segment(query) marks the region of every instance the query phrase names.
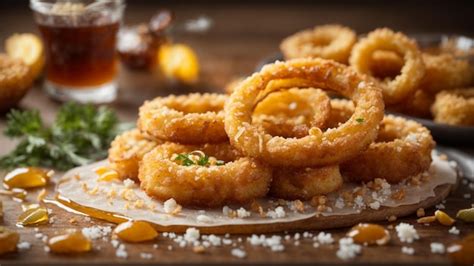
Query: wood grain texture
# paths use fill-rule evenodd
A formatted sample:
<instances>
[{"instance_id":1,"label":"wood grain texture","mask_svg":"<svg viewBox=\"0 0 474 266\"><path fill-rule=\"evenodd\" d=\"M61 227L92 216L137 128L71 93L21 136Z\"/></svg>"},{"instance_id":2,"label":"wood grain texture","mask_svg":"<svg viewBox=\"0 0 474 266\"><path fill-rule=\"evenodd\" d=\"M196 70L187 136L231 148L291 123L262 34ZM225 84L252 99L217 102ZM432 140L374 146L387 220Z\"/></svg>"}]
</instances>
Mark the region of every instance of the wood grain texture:
<instances>
[{"instance_id":1,"label":"wood grain texture","mask_svg":"<svg viewBox=\"0 0 474 266\"><path fill-rule=\"evenodd\" d=\"M179 24L188 19L203 14L213 18L214 26L208 34L188 34L178 27L172 32L174 41L188 43L197 51L202 63L202 83L191 90L220 91L232 78L250 74L261 59L276 52L281 39L295 31L321 23L338 22L354 28L361 34L379 26L386 26L409 32L452 32L470 34L474 31L471 8L446 1L441 5L429 3L411 5L409 0L400 4L365 1L364 5L353 4L350 0L331 4L323 2L292 5L284 4L272 5L268 3L251 5L247 3L217 4L194 4L179 2L174 5L167 1L165 5L170 5L177 14ZM232 246L210 248L203 254L195 254L190 247L180 248L171 240L161 237L151 243L127 245L129 256L127 260L117 258L109 239L94 241L94 252L74 257L53 255L44 251L44 243L35 237L36 232L31 228L16 228L15 223L21 209L21 204L1 195L5 214L3 224L21 233L21 240L30 242L33 246L30 250L8 255L0 258L0 265L19 263L27 264L42 263L83 264L108 263L163 263L264 263L269 264L288 263L345 263L336 257L337 245L324 245L316 249L308 239L300 240L300 245L295 245L293 240L283 242L286 251L275 253L266 248L252 246L244 239L248 236L231 236L236 240L241 237L244 241L236 246L247 250L247 258L241 260L230 255ZM450 228L435 223L428 226L416 224L414 215L392 223L380 222L384 225L395 225L402 221L414 224L421 238L413 244L399 243L395 230L390 229L392 240L387 246L363 248L362 255L354 259L354 263L449 264L447 256L431 254L429 246L431 242L440 242L448 245L461 237L447 233ZM144 99L173 92L181 93L189 90L184 88L179 90L147 75L122 71L120 77L121 92L119 100L112 105L118 112L123 121L132 121L136 118L137 108ZM0 40L13 33L35 31L26 0L16 5L2 5L0 9ZM68 213L54 206L50 206L55 223L38 227L41 233L50 236L71 228L79 228L109 224L96 220L89 221L85 217ZM21 103L21 108L39 108L47 121L51 121L60 104L48 99L37 85ZM471 207L472 199L463 198L465 193L473 193L463 184L444 202L447 213L454 216L458 209ZM148 5L136 5L129 1L126 22L133 23L147 19L162 4L148 1ZM0 141L0 154L6 154L15 144L1 136ZM457 222L456 227L461 230L461 236L472 232L472 225ZM401 246L412 246L415 250L415 256L401 255ZM348 229L325 230L338 239L344 236ZM153 261L140 258L140 252L153 253ZM0 130L4 130L5 122L3 117L0 122ZM30 199L34 202L36 192L29 194ZM78 222L74 225L68 222L74 217ZM427 208L427 214L432 214L435 208ZM155 243L159 245L158 249L152 248ZM49 193L53 193L53 187L49 187ZM169 245L173 246L173 250L168 250Z\"/></svg>"}]
</instances>

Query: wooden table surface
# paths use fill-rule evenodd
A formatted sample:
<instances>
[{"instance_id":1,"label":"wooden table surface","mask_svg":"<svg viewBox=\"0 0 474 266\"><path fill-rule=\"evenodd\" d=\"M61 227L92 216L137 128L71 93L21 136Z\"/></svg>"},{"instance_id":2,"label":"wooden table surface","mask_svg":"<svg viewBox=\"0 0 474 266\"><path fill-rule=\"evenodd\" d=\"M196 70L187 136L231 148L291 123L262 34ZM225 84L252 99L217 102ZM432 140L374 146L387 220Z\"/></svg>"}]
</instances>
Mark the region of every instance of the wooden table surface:
<instances>
[{"instance_id":1,"label":"wooden table surface","mask_svg":"<svg viewBox=\"0 0 474 266\"><path fill-rule=\"evenodd\" d=\"M461 2L457 4L413 2L381 3L374 1L363 1L361 5L347 1L338 1L330 4L322 1L315 4L304 2L291 5L282 3L271 5L266 2L252 5L243 3L195 2L179 1L170 6L177 14L177 25L173 32L173 40L187 43L197 50L202 66L202 85L194 90L219 91L232 78L250 74L261 59L278 51L279 41L285 36L300 29L323 23L336 22L347 25L363 33L380 26L386 26L411 33L420 32L446 32L472 35L474 30L472 19L472 4ZM244 260L230 255L231 246L210 248L203 254L195 254L189 247L182 249L170 240L160 236L154 243L127 245L128 260L117 258L109 240L94 241L94 251L88 254L73 257L52 255L44 251L44 244L34 236L36 232L31 228L16 228L14 224L21 210L21 204L1 195L5 213L3 224L20 232L22 240L32 243L32 249L0 258L0 265L12 263L138 263L330 263L344 263L334 255L338 245L326 245L314 249L312 240L301 240L298 246L292 241L284 241L285 251L276 253L261 247L253 247L244 241L246 236L230 236L234 239L245 238L238 246L246 250L248 255ZM394 230L390 230L392 241L387 246L363 248L362 255L351 261L356 263L445 264L450 262L446 256L430 254L430 242L451 243L461 237L447 233L449 227L434 224L429 226L414 224L414 216L394 222L407 221L415 225L421 239L406 246L415 247L415 256L402 255L400 243ZM136 118L137 108L144 99L177 91L161 82L137 73L122 72L120 77L121 93L120 99L113 105L123 121L132 121ZM13 33L35 31L30 12L25 1L7 1L0 5L0 40ZM50 206L55 223L38 227L40 232L49 236L68 228L77 228L108 224L101 221L93 220L66 212L54 206ZM47 98L38 84L21 103L22 108L38 108L47 120L51 121L60 104ZM155 10L166 5L149 1L129 1L126 17L126 23L136 23L148 19ZM185 32L181 26L185 20L206 14L214 23L210 31L204 34L193 34ZM471 192L463 185L446 201L447 212L453 216L458 209L472 206L472 199L464 199L463 194ZM0 136L0 154L5 154L13 147L14 143ZM458 222L456 225L462 236L472 231L472 226ZM337 240L344 235L347 229L329 230ZM153 253L153 260L140 259L140 252ZM77 217L78 225L72 225L68 222L71 217ZM5 128L4 118L0 122L0 131ZM35 198L35 191L28 196L32 202ZM155 242L160 246L156 249L152 247ZM435 209L429 209L426 213L432 213ZM173 250L168 250L169 245L173 246Z\"/></svg>"}]
</instances>

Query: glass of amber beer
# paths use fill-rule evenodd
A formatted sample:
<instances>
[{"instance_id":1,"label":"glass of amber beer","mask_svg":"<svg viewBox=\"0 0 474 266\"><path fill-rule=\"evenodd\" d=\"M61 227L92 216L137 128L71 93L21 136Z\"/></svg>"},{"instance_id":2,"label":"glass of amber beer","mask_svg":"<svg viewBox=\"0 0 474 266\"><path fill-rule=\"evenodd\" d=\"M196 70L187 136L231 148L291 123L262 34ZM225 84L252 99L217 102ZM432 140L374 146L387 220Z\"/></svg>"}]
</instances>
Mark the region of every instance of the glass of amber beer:
<instances>
[{"instance_id":1,"label":"glass of amber beer","mask_svg":"<svg viewBox=\"0 0 474 266\"><path fill-rule=\"evenodd\" d=\"M46 77L44 88L53 98L63 101L76 101L86 103L104 103L114 101L117 92L116 79L118 68L116 52L116 44L117 34L123 15L125 4L123 0L30 0L30 6L33 11L35 20L41 33L46 50L47 60Z\"/></svg>"}]
</instances>

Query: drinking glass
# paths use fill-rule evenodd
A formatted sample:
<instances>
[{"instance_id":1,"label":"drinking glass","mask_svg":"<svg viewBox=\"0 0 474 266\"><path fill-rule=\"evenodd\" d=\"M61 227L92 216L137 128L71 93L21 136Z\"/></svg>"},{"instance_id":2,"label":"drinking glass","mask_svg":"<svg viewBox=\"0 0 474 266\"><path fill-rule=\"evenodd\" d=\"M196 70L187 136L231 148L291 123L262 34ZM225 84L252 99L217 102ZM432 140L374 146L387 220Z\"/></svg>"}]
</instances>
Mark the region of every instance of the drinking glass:
<instances>
[{"instance_id":1,"label":"drinking glass","mask_svg":"<svg viewBox=\"0 0 474 266\"><path fill-rule=\"evenodd\" d=\"M116 97L117 92L116 77L118 69L116 50L117 33L122 20L125 4L123 0L30 0L30 6L33 11L35 20L41 33L45 47L47 63L44 88L53 98L63 101L75 101L85 103L104 103L113 101Z\"/></svg>"}]
</instances>

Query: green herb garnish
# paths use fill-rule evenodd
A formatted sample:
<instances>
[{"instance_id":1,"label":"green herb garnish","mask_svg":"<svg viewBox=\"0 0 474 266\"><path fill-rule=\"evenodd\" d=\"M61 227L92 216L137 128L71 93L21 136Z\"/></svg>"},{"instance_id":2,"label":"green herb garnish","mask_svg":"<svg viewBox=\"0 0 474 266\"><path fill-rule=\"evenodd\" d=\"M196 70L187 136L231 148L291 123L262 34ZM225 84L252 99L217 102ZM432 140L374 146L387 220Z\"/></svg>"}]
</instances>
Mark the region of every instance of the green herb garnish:
<instances>
[{"instance_id":1,"label":"green herb garnish","mask_svg":"<svg viewBox=\"0 0 474 266\"><path fill-rule=\"evenodd\" d=\"M188 153L178 154L174 157L174 161L180 161L183 166L199 165L200 166L207 166L211 165L210 158L209 156L199 151L195 151L191 153ZM215 163L216 166L224 165L226 163L225 162L221 160L217 160Z\"/></svg>"},{"instance_id":2,"label":"green herb garnish","mask_svg":"<svg viewBox=\"0 0 474 266\"><path fill-rule=\"evenodd\" d=\"M364 118L358 117L360 118L356 118L356 121L359 123L363 123L364 122Z\"/></svg>"},{"instance_id":3,"label":"green herb garnish","mask_svg":"<svg viewBox=\"0 0 474 266\"><path fill-rule=\"evenodd\" d=\"M184 166L188 166L195 165L195 162L189 158L190 154L178 154L175 159L175 161L181 161L181 164Z\"/></svg>"},{"instance_id":4,"label":"green herb garnish","mask_svg":"<svg viewBox=\"0 0 474 266\"><path fill-rule=\"evenodd\" d=\"M0 159L0 168L12 168L22 166L39 166L64 170L83 165L105 158L110 143L116 135L131 127L129 124L120 124L114 112L105 106L97 107L72 103L67 103L60 108L55 120L51 126L45 125L41 118L38 110L12 110L7 116L7 126L3 134L13 139L18 139L19 143L13 151Z\"/></svg>"}]
</instances>

